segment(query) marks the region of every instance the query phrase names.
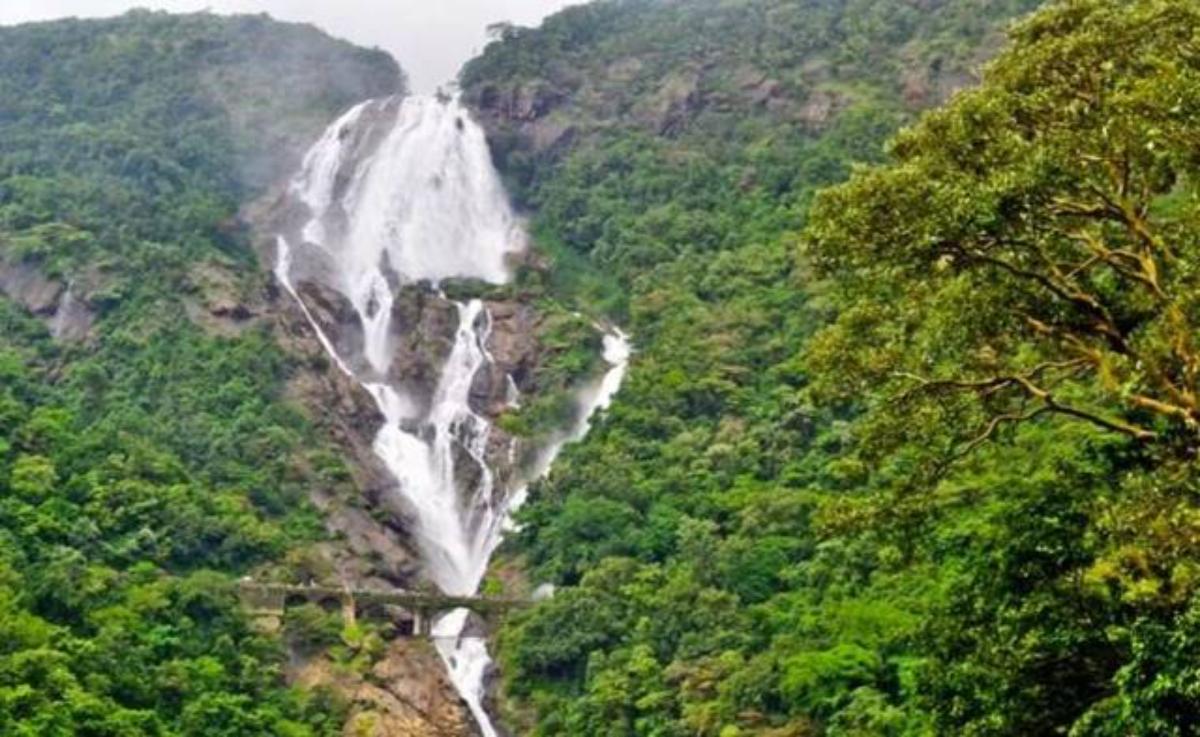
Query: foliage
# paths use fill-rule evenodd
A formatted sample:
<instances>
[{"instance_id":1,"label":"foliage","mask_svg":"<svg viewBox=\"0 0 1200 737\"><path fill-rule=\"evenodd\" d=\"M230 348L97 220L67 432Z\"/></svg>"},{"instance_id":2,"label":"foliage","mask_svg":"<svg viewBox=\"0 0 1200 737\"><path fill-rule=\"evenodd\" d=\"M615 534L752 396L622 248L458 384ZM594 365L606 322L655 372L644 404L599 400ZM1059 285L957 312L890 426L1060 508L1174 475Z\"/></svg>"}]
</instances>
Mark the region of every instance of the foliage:
<instances>
[{"instance_id":1,"label":"foliage","mask_svg":"<svg viewBox=\"0 0 1200 737\"><path fill-rule=\"evenodd\" d=\"M939 0L930 12L903 1L695 0L666 4L649 0L604 0L573 7L549 18L537 29L508 28L462 71L466 99L500 121L492 137L492 149L518 200L536 210L539 242L572 277L579 269L561 247L590 256L593 265L625 282L679 256L694 257L775 239L781 231L798 228L815 188L844 179L852 162L879 158L881 141L914 109L932 102L964 77L994 38L999 22L1035 5L1034 0ZM610 288L598 297L603 307L623 306ZM522 136L521 126L532 120L538 131ZM595 287L576 277L571 289ZM557 135L558 143L546 146L535 141Z\"/></svg>"},{"instance_id":2,"label":"foliage","mask_svg":"<svg viewBox=\"0 0 1200 737\"><path fill-rule=\"evenodd\" d=\"M35 268L52 278L89 284L78 298L99 318L82 344L53 341L45 325L7 300L0 300L0 678L0 733L7 735L330 735L340 733L342 708L321 694L306 694L285 687L281 642L252 630L238 606L233 578L323 534L296 467L307 446L325 452L301 416L281 399L290 366L266 329L252 327L224 338L207 333L188 319L188 306L202 301L200 272L249 266L252 257L243 236L233 225L240 202L253 192L254 176L240 170L240 150L325 122L345 100L332 84L277 91L271 109L296 111L315 92L329 96L302 119L249 132L239 127L239 111L209 93L210 74L246 83L244 104L255 104L252 67L263 50L313 46L294 75L314 74L313 63L376 64L378 78L396 80L392 62L337 59L359 54L312 31L246 18L224 20L208 15L177 17L140 12L108 21L68 21L0 29L0 264L0 269ZM249 275L233 287L247 293L264 286Z\"/></svg>"},{"instance_id":3,"label":"foliage","mask_svg":"<svg viewBox=\"0 0 1200 737\"><path fill-rule=\"evenodd\" d=\"M864 174L822 196L810 233L816 269L834 281L843 310L837 325L818 338L816 355L831 362L863 354L848 347L871 344L872 354L829 376L852 393L870 383L897 397L903 414L921 413L933 428L958 424L982 441L1004 426L1050 413L1076 417L1141 440L1177 444L1188 454L1197 423L1193 338L1198 313L1192 261L1196 259L1196 159L1192 116L1200 102L1200 78L1195 60L1177 50L1189 43L1196 26L1196 8L1176 3L1143 5L1135 10L1071 8L1039 16L1016 33L1022 50L991 67L987 86L965 95L894 141L895 165ZM937 420L979 408L978 428L964 418Z\"/></svg>"},{"instance_id":4,"label":"foliage","mask_svg":"<svg viewBox=\"0 0 1200 737\"><path fill-rule=\"evenodd\" d=\"M570 10L535 31L508 27L463 76L467 94L487 115L516 110L499 125L496 152L552 258L569 252L612 280L584 300L616 311L634 336L637 352L619 401L533 492L512 550L558 588L557 596L518 616L501 635L506 688L521 726L538 735L1183 735L1195 732L1194 646L1196 579L1193 382L1197 16L1191 2L1086 0L1057 3L1022 23L982 84L898 136L885 157L877 145L912 109L904 79L939 58L951 69L974 57L998 21L1028 7L988 3L773 3L598 3ZM781 83L781 103L758 105L733 81L741 64ZM845 95L826 122L798 124L794 114L818 92ZM553 124L573 133L550 150L536 148L531 136ZM846 177L855 161L873 164L819 198L809 219L815 189ZM672 69L696 73L683 98L670 98Z\"/></svg>"},{"instance_id":5,"label":"foliage","mask_svg":"<svg viewBox=\"0 0 1200 737\"><path fill-rule=\"evenodd\" d=\"M1054 6L1016 29L1016 49L993 65L984 84L897 138L893 165L861 174L820 198L809 234L813 262L830 283L839 318L810 344L822 394L868 396L859 439L861 454L883 469L903 455L907 473L922 483L962 484L953 464L992 440L1014 437L1024 475L1005 484L1007 499L1026 515L1007 523L987 556L959 561L946 609L928 623L933 659L924 683L930 708L941 725L968 734L1190 734L1196 695L1177 686L1176 658L1163 647L1170 637L1187 650L1195 549L1192 545L1195 428L1193 358L1196 165L1192 116L1200 88L1194 45L1200 14L1191 4L1163 2L1114 3L1097 0ZM1032 437L1053 453L1039 464L1027 442ZM880 480L900 495L900 479ZM974 462L994 475L1005 467ZM1080 476L1080 459L1093 469Z\"/></svg>"}]
</instances>

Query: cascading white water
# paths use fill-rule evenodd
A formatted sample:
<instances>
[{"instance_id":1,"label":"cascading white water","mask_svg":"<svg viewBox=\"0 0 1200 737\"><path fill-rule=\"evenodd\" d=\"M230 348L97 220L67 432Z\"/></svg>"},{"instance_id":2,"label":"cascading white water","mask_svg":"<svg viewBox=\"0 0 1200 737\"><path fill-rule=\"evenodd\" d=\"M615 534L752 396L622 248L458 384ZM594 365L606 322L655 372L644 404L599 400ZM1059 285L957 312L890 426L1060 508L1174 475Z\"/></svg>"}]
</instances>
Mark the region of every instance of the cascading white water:
<instances>
[{"instance_id":1,"label":"cascading white water","mask_svg":"<svg viewBox=\"0 0 1200 737\"><path fill-rule=\"evenodd\" d=\"M415 534L430 578L448 594L467 595L476 592L514 506L524 500L524 488L500 491L486 455L492 425L470 406L474 377L493 361L487 350L492 320L481 300L455 303L459 321L451 349L427 404L407 395L387 381L394 348L392 318L396 290L406 284L470 277L495 284L507 281L509 255L524 249L524 236L493 167L483 133L457 101L414 97L362 103L333 124L309 153L292 185L292 196L310 212L294 243L280 234L275 275L300 307L340 370L362 383L375 399L385 420L373 448L394 477L416 520ZM297 246L317 250L325 266L321 276L353 306L362 328L361 356L343 356L321 326L293 283ZM483 706L484 678L490 659L482 640L462 637L469 613L460 609L435 623L436 642L455 684L487 737L496 733ZM586 434L588 419L597 408L607 406L621 382L630 349L619 331L605 337L605 356L611 368L600 382L580 394L580 423L544 450L531 477L544 473L563 444ZM476 467L469 490L458 471L463 455ZM508 403L520 401L515 385L508 377Z\"/></svg>"}]
</instances>

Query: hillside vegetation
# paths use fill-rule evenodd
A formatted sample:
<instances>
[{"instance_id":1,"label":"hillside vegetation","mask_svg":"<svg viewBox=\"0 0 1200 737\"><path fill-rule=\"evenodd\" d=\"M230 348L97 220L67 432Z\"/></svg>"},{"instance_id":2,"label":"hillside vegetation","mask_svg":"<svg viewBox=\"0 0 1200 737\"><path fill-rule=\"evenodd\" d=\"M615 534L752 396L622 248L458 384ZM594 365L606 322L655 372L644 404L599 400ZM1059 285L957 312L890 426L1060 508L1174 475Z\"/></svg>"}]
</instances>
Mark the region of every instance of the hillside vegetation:
<instances>
[{"instance_id":1,"label":"hillside vegetation","mask_svg":"<svg viewBox=\"0 0 1200 737\"><path fill-rule=\"evenodd\" d=\"M205 305L206 280L220 281L229 301L264 287L253 255L235 222L239 206L289 166L329 119L357 98L397 90L403 82L391 58L328 39L313 29L254 19L134 13L109 21L68 21L0 29L0 280L13 299L0 299L0 734L17 736L332 735L342 730L340 705L284 687L281 643L252 631L235 603L233 577L324 534L297 468L344 479L346 474L296 409L281 400L289 363L265 328L219 307L227 329L205 331L187 316Z\"/></svg>"},{"instance_id":2,"label":"hillside vegetation","mask_svg":"<svg viewBox=\"0 0 1200 737\"><path fill-rule=\"evenodd\" d=\"M569 450L550 478L536 487L509 552L559 593L505 627L500 643L510 721L538 735L1187 735L1195 731L1196 693L1195 321L1198 10L1191 2L1096 0L1053 3L1018 27L981 85L882 145L918 108L944 100L1008 20L1034 4L968 2L692 2L600 2L563 12L536 30L509 28L463 74L466 95L492 130L497 157L532 219L540 248L558 267L557 288L625 322L639 349L620 399L584 443ZM853 161L875 165L816 200L816 190L849 177Z\"/></svg>"},{"instance_id":3,"label":"hillside vegetation","mask_svg":"<svg viewBox=\"0 0 1200 737\"><path fill-rule=\"evenodd\" d=\"M609 311L624 312L623 292L577 275L576 256L587 256L625 283L676 257L730 251L798 228L815 189L845 178L852 162L879 159L885 138L916 110L931 106L971 80L978 63L1001 42L1003 21L1036 5L1035 0L908 2L716 0L609 0L567 9L534 30L499 26L499 39L465 67L461 80L465 95L489 127L494 154L518 202L537 210L542 247L555 255L556 277L567 291L603 302Z\"/></svg>"},{"instance_id":4,"label":"hillside vegetation","mask_svg":"<svg viewBox=\"0 0 1200 737\"><path fill-rule=\"evenodd\" d=\"M1200 444L1200 191L1200 5L1184 0L985 0L604 0L562 11L536 30L497 25L495 42L463 71L463 94L488 128L497 162L531 221L538 252L502 290L554 304L543 383L560 386L593 371L590 317L610 318L632 333L637 350L619 399L532 492L502 561L556 587L556 595L514 615L499 634L500 710L519 734L573 737L1188 737L1200 728L1200 509L1195 466ZM299 571L326 532L307 492L348 490L352 477L325 436L284 395L299 370L255 308L269 289L237 214L281 177L321 129L350 103L404 88L393 60L268 18L134 13L115 19L0 27L0 311L0 734L24 737L343 735L348 705L326 692L287 688L285 647L247 622L234 597L235 578L283 562ZM330 673L362 671L383 641L310 605L290 614L300 649L330 649ZM535 436L568 410L560 396L500 419L512 431Z\"/></svg>"}]
</instances>

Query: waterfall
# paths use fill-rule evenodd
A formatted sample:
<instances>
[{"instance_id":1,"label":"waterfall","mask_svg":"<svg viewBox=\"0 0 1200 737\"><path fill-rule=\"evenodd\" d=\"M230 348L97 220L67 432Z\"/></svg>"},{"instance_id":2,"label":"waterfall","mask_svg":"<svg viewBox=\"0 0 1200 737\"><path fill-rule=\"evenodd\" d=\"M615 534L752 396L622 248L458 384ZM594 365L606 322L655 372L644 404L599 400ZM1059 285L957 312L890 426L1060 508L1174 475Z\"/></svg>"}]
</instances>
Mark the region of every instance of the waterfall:
<instances>
[{"instance_id":1,"label":"waterfall","mask_svg":"<svg viewBox=\"0 0 1200 737\"><path fill-rule=\"evenodd\" d=\"M341 371L358 381L373 396L385 421L375 438L374 451L393 476L415 523L413 533L428 575L446 594L475 594L514 508L525 498L525 486L504 489L489 461L490 421L471 405L472 388L477 375L494 363L488 349L493 317L479 299L452 303L458 317L452 343L429 397L414 396L392 378L396 336L393 311L400 289L424 282L433 290L448 279L467 278L500 285L509 279L509 260L525 248L525 237L492 164L484 133L457 101L410 97L370 101L355 107L330 126L308 154L290 189L290 199L304 208L303 220L278 234L275 275L317 333L318 340ZM437 645L454 683L487 737L496 733L483 706L485 673L491 660L482 639L463 637L469 613L463 609L443 616L433 627ZM590 414L610 401L621 382L630 350L625 336L615 330L605 335L606 375L578 395L580 421L543 449L527 479L545 474L562 445L586 434ZM328 332L300 290L301 280L324 285L352 308L362 340L347 348ZM515 406L520 397L512 378L507 376L505 404Z\"/></svg>"},{"instance_id":2,"label":"waterfall","mask_svg":"<svg viewBox=\"0 0 1200 737\"><path fill-rule=\"evenodd\" d=\"M61 297L50 326L51 335L56 339L62 339L68 333L72 313L76 307L74 295L74 280L69 281L65 290Z\"/></svg>"}]
</instances>

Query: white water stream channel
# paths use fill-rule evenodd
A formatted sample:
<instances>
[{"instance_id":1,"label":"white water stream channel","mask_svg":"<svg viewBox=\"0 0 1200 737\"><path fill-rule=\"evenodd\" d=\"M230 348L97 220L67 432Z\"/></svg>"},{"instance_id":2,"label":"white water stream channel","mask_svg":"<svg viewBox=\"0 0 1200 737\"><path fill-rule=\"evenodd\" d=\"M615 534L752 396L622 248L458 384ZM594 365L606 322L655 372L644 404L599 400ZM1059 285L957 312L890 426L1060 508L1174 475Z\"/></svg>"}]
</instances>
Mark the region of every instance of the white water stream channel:
<instances>
[{"instance_id":1,"label":"white water stream channel","mask_svg":"<svg viewBox=\"0 0 1200 737\"><path fill-rule=\"evenodd\" d=\"M374 451L397 480L397 489L414 513L414 533L428 576L448 595L475 594L512 511L525 498L524 484L502 489L486 457L491 424L469 403L474 376L493 361L488 349L492 320L482 300L455 303L459 325L431 398L410 397L387 380L393 357L392 306L400 287L422 281L436 285L451 278L472 278L496 284L508 281L510 257L525 248L525 237L492 164L483 132L459 103L423 97L363 102L333 124L308 154L291 187L291 197L306 206L308 218L300 230L278 237L277 279L299 304L335 364L370 392L386 420L375 440ZM362 327L361 355L341 355L293 284L299 246L320 251L329 284L352 304ZM435 639L453 681L487 737L497 734L483 706L485 674L490 661L483 639L463 637L469 612L462 610L444 615L434 626ZM562 445L585 435L592 413L607 406L623 380L630 345L618 330L604 337L607 374L578 395L580 421L542 451L525 478L534 479L546 472ZM457 475L464 451L476 467L467 490Z\"/></svg>"}]
</instances>

